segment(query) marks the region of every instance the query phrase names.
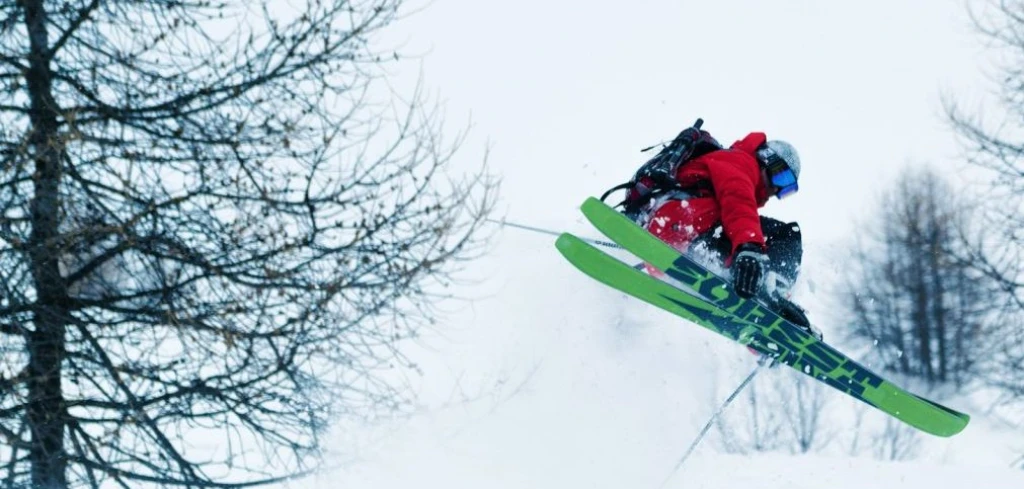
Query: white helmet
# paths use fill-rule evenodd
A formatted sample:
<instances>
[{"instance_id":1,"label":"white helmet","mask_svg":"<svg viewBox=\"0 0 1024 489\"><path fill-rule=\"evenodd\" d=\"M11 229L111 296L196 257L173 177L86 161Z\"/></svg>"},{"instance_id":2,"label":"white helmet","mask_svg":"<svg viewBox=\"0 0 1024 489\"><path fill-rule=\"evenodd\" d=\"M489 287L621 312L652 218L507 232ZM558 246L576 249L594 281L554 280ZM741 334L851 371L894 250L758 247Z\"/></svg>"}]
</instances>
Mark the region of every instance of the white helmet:
<instances>
[{"instance_id":1,"label":"white helmet","mask_svg":"<svg viewBox=\"0 0 1024 489\"><path fill-rule=\"evenodd\" d=\"M790 143L779 140L768 140L763 148L758 151L758 156L762 164L767 164L771 155L764 151L765 147L782 159L798 179L801 169L801 164L799 156L795 148Z\"/></svg>"}]
</instances>

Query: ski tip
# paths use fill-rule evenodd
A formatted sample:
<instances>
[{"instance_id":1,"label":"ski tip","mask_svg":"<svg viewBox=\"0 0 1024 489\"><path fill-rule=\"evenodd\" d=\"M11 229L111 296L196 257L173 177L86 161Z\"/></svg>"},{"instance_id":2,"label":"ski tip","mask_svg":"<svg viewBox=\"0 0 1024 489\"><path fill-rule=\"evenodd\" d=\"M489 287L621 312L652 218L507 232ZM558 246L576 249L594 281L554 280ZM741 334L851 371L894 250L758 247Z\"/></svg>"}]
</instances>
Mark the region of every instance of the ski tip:
<instances>
[{"instance_id":1,"label":"ski tip","mask_svg":"<svg viewBox=\"0 0 1024 489\"><path fill-rule=\"evenodd\" d=\"M603 208L609 208L609 206L601 200L591 196L584 201L580 207L584 214L588 215L596 209Z\"/></svg>"},{"instance_id":2,"label":"ski tip","mask_svg":"<svg viewBox=\"0 0 1024 489\"><path fill-rule=\"evenodd\" d=\"M957 416L958 422L952 425L933 430L929 430L930 433L940 437L944 437L946 438L954 436L962 432L967 426L970 420L970 416L962 413Z\"/></svg>"},{"instance_id":3,"label":"ski tip","mask_svg":"<svg viewBox=\"0 0 1024 489\"><path fill-rule=\"evenodd\" d=\"M578 238L569 233L561 233L556 240L555 243L556 248L564 255L565 254L577 245Z\"/></svg>"},{"instance_id":4,"label":"ski tip","mask_svg":"<svg viewBox=\"0 0 1024 489\"><path fill-rule=\"evenodd\" d=\"M940 429L932 431L933 434L944 437L951 437L963 431L969 423L971 418L968 414L955 410L938 403L922 397L912 394L922 401L933 406L946 414L955 420L955 422L949 423L944 426Z\"/></svg>"}]
</instances>

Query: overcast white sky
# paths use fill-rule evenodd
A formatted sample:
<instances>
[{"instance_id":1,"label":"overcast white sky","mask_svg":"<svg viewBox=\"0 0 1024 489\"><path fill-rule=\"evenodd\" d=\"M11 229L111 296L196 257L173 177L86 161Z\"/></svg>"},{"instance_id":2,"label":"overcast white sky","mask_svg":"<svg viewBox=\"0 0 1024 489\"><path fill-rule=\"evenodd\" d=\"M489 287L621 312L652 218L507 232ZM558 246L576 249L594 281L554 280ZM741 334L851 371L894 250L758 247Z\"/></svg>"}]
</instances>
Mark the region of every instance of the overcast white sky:
<instances>
[{"instance_id":1,"label":"overcast white sky","mask_svg":"<svg viewBox=\"0 0 1024 489\"><path fill-rule=\"evenodd\" d=\"M424 52L425 81L446 99L450 121L457 124L471 114L474 125L471 142L462 157L473 157L472 143L493 142L492 167L505 178L504 195L508 218L560 226L583 196L596 193L629 177L643 158L637 150L674 135L698 116L706 119L706 127L727 144L755 129L796 144L805 163L800 195L787 202L770 204L767 213L802 222L808 238L834 239L851 233L849 217L861 215L874 191L905 161L949 161L957 151L941 116L940 91L971 96L979 91L983 65L975 59L985 54L968 21L964 0L925 0L826 2L812 0L614 1L564 1L526 0L515 2L438 0L394 31L409 38L409 51Z\"/></svg>"},{"instance_id":2,"label":"overcast white sky","mask_svg":"<svg viewBox=\"0 0 1024 489\"><path fill-rule=\"evenodd\" d=\"M472 133L459 159L470 166L490 143L490 168L503 178L501 212L513 221L593 236L575 208L582 200L628 178L643 158L637 150L675 134L698 117L726 145L754 130L795 143L802 156L801 192L788 200L770 202L764 213L801 223L807 246L807 274L829 277L821 271L836 246L859 233L855 223L873 204L877 193L906 162L933 162L952 169L958 151L941 115L940 94L944 91L974 101L984 90L985 53L968 20L965 2L944 0L866 0L851 2L808 0L665 1L437 0L389 33L410 52L423 54L422 67L409 65L398 84L409 83L421 67L426 85L443 97L453 128L472 120ZM448 398L457 384L471 392L505 376L514 384L530 379L504 403L485 402L444 411L365 434L338 435L339 450L350 450L350 436L375 442L361 445L362 462L324 479L325 487L517 487L544 488L649 486L661 480L711 411L708 400L722 397L713 379L740 380L752 364L752 357L720 339L604 289L575 272L558 258L548 237L507 230L498 236L492 256L473 267L472 276L485 282L462 293L480 300L456 306L445 329L446 337L429 340L433 352L422 354L426 372L422 388L427 404ZM929 439L925 451L942 454L946 461L1006 466L999 448L978 437L967 457L953 441ZM823 301L805 286L802 293L811 305ZM497 391L500 398L516 391L508 384Z\"/></svg>"}]
</instances>

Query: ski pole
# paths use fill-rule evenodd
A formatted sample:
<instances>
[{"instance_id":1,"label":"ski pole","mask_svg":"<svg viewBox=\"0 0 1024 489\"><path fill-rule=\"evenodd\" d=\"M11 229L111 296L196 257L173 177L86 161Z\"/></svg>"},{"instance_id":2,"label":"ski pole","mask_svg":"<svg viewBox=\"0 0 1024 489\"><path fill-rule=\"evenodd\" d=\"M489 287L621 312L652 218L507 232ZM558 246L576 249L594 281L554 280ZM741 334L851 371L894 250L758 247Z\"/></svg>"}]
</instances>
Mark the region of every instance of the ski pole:
<instances>
[{"instance_id":1,"label":"ski pole","mask_svg":"<svg viewBox=\"0 0 1024 489\"><path fill-rule=\"evenodd\" d=\"M498 220L487 218L486 221L498 224L502 226L506 226L554 236L559 236L561 233L554 231L507 221L505 220ZM579 238L582 240L597 245L617 249L623 249L623 247L613 242L587 238Z\"/></svg>"},{"instance_id":2,"label":"ski pole","mask_svg":"<svg viewBox=\"0 0 1024 489\"><path fill-rule=\"evenodd\" d=\"M721 414L739 394L755 377L766 363L770 365L774 360L765 356L760 358L756 366L751 372L732 393L728 396L720 407L716 410L685 453L662 482L658 489L663 488L679 470L684 464Z\"/></svg>"}]
</instances>

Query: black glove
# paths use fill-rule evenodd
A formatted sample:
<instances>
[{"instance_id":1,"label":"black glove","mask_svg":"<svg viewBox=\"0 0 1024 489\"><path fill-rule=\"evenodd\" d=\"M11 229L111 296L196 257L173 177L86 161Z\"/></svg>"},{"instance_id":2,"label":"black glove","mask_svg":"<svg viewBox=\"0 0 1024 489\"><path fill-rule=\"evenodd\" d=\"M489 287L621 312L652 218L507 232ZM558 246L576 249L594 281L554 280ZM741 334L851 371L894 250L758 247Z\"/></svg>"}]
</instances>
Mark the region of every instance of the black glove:
<instances>
[{"instance_id":1,"label":"black glove","mask_svg":"<svg viewBox=\"0 0 1024 489\"><path fill-rule=\"evenodd\" d=\"M739 246L731 266L732 275L734 287L738 295L743 298L750 298L756 295L760 290L769 259L758 244L752 243L744 243Z\"/></svg>"}]
</instances>

